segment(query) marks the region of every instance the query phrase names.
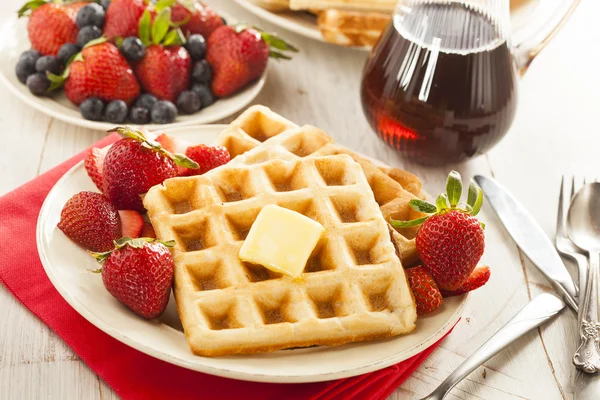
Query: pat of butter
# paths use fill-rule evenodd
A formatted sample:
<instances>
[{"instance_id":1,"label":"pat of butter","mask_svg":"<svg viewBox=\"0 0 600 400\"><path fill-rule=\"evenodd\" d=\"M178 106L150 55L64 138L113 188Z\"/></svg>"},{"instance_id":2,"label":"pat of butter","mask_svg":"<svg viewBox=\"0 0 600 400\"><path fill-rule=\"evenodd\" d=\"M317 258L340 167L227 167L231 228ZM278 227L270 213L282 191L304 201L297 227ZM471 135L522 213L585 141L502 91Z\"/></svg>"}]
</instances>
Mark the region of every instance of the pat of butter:
<instances>
[{"instance_id":1,"label":"pat of butter","mask_svg":"<svg viewBox=\"0 0 600 400\"><path fill-rule=\"evenodd\" d=\"M295 277L301 276L310 255L314 249L325 229L321 224L297 212L274 205L267 205L261 210L251 228L239 252L239 257L243 261L261 265L273 271Z\"/></svg>"}]
</instances>

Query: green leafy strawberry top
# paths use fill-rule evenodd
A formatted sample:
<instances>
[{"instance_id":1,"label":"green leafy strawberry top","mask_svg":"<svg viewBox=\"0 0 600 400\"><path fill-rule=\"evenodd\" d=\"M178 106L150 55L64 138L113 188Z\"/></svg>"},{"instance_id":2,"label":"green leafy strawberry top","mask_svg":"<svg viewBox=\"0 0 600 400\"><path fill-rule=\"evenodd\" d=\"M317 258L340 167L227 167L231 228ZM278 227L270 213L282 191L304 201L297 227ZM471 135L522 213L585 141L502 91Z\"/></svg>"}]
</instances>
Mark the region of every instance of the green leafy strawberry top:
<instances>
[{"instance_id":1,"label":"green leafy strawberry top","mask_svg":"<svg viewBox=\"0 0 600 400\"><path fill-rule=\"evenodd\" d=\"M182 167L193 169L199 169L199 164L181 153L172 153L163 148L159 142L149 139L140 131L130 127L126 126L124 127L119 127L112 129L123 136L141 142L143 147L147 148L171 159L176 164Z\"/></svg>"},{"instance_id":2,"label":"green leafy strawberry top","mask_svg":"<svg viewBox=\"0 0 600 400\"><path fill-rule=\"evenodd\" d=\"M181 45L185 43L185 37L179 26L185 23L185 21L175 24L171 22L171 10L170 6L174 4L176 0L161 0L155 6L155 10L158 12L153 23L150 11L146 8L138 24L138 35L144 46L157 45L161 44L167 46Z\"/></svg>"},{"instance_id":3,"label":"green leafy strawberry top","mask_svg":"<svg viewBox=\"0 0 600 400\"><path fill-rule=\"evenodd\" d=\"M278 36L274 33L270 33L266 32L259 28L245 23L240 23L235 25L234 30L235 28L236 33L240 33L245 30L251 28L255 30L260 34L262 39L267 45L269 49L269 57L276 59L290 60L292 58L287 55L283 53L284 51L299 52L298 48L288 43L282 38Z\"/></svg>"},{"instance_id":4,"label":"green leafy strawberry top","mask_svg":"<svg viewBox=\"0 0 600 400\"><path fill-rule=\"evenodd\" d=\"M406 228L420 225L433 215L440 215L448 212L457 210L475 216L480 212L483 202L483 191L472 179L469 186L467 199L466 203L460 201L463 187L460 174L456 171L451 171L447 179L446 186L446 193L442 193L437 197L435 205L427 201L419 199L413 199L408 203L414 210L429 215L409 221L400 221L391 219L390 224L396 228ZM484 227L483 223L480 224Z\"/></svg>"},{"instance_id":5,"label":"green leafy strawberry top","mask_svg":"<svg viewBox=\"0 0 600 400\"><path fill-rule=\"evenodd\" d=\"M173 240L169 241L160 241L156 239L152 238L145 237L135 238L127 237L123 237L115 241L113 241L115 248L106 252L96 252L88 251L88 253L94 257L100 264L103 264L114 250L119 250L127 246L135 248L143 248L145 243L160 243L167 247L174 247L176 243ZM92 271L95 272L101 272L101 269Z\"/></svg>"}]
</instances>

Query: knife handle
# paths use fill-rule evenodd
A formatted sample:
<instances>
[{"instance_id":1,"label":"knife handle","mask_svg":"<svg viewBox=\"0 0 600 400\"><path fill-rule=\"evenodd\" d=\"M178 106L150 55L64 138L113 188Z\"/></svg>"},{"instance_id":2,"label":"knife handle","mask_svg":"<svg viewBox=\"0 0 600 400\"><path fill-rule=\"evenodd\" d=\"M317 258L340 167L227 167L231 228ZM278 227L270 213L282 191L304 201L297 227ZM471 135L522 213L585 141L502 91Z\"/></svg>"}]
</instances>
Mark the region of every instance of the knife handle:
<instances>
[{"instance_id":1,"label":"knife handle","mask_svg":"<svg viewBox=\"0 0 600 400\"><path fill-rule=\"evenodd\" d=\"M524 307L486 342L469 357L453 372L446 378L434 392L424 399L435 400L442 400L446 393L450 390L459 382L490 358L526 333L542 324L553 317L565 307L565 303L557 297L548 293L544 293L539 295L531 301Z\"/></svg>"}]
</instances>

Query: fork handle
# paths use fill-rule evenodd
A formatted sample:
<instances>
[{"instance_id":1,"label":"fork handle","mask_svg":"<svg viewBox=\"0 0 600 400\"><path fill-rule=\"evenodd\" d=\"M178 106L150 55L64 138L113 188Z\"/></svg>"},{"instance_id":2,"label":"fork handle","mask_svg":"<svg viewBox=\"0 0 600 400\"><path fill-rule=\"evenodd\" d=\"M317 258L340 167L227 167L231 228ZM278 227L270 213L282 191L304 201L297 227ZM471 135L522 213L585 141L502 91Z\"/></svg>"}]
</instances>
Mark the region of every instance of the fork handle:
<instances>
[{"instance_id":1,"label":"fork handle","mask_svg":"<svg viewBox=\"0 0 600 400\"><path fill-rule=\"evenodd\" d=\"M575 366L587 373L596 373L600 368L600 349L599 345L600 335L600 295L599 291L600 271L600 253L596 252L589 252L589 268L586 287L583 296L580 301L579 331L580 337L580 343L578 348L574 355L573 360Z\"/></svg>"}]
</instances>

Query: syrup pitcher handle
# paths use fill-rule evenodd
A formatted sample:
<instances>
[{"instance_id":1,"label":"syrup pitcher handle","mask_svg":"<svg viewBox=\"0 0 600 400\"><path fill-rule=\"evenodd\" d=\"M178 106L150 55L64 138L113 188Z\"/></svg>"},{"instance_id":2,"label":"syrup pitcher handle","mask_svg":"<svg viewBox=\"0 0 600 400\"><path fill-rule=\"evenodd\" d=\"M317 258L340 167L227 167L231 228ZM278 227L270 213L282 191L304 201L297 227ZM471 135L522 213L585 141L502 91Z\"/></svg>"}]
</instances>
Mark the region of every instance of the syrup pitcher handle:
<instances>
[{"instance_id":1,"label":"syrup pitcher handle","mask_svg":"<svg viewBox=\"0 0 600 400\"><path fill-rule=\"evenodd\" d=\"M577 7L581 0L538 0L538 3L531 15L535 15L531 20L526 23L527 27L519 30L518 34L513 35L513 43L512 52L517 65L517 68L521 76L526 72L532 61L539 53L554 37L566 23Z\"/></svg>"}]
</instances>

